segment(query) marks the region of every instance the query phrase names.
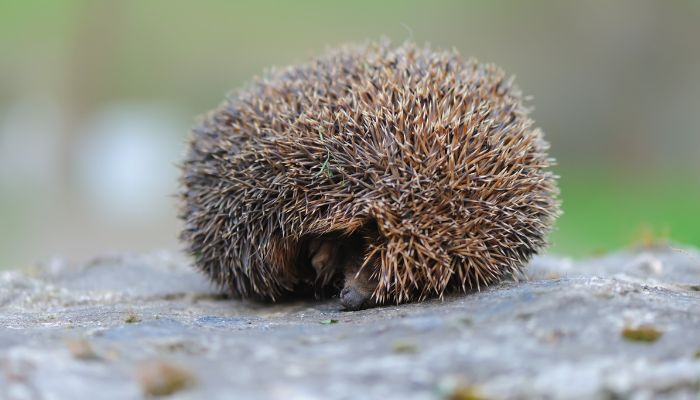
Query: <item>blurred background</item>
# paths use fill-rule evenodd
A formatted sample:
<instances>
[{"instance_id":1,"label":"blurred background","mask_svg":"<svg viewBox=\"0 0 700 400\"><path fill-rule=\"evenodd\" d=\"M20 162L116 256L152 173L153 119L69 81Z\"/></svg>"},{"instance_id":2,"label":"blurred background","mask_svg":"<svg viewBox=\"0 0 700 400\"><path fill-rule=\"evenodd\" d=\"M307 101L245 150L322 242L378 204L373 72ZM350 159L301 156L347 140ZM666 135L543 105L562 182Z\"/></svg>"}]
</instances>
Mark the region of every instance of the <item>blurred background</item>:
<instances>
[{"instance_id":1,"label":"blurred background","mask_svg":"<svg viewBox=\"0 0 700 400\"><path fill-rule=\"evenodd\" d=\"M386 36L398 44L408 39L438 48L457 48L464 56L495 63L517 76L516 83L533 98L534 116L552 144L552 153L557 159L565 212L552 236L552 252L578 257L650 241L667 239L700 246L700 1L482 2L448 1L323 1L313 2L149 1L7 0L0 3L0 267L22 266L59 256L76 263L104 253L178 248L176 211L177 167L190 125L198 115L216 106L229 90L237 88L268 67L303 62L338 44Z\"/></svg>"}]
</instances>

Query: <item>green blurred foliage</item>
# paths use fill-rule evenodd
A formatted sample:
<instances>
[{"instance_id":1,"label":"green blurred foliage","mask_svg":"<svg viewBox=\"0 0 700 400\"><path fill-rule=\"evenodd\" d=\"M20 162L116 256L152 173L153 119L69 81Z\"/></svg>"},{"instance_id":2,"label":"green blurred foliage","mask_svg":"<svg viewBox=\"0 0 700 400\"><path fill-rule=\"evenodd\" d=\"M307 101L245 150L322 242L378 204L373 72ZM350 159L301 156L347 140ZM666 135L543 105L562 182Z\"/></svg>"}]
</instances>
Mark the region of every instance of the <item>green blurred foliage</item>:
<instances>
[{"instance_id":1,"label":"green blurred foliage","mask_svg":"<svg viewBox=\"0 0 700 400\"><path fill-rule=\"evenodd\" d=\"M611 176L609 172L593 171L586 173L579 172L562 173L560 185L564 213L559 220L555 232L551 235L552 250L557 253L575 256L586 256L621 248L648 244L655 241L662 242L669 241L700 246L700 188L696 177L687 172L679 176L674 172L664 175L643 177Z\"/></svg>"},{"instance_id":2,"label":"green blurred foliage","mask_svg":"<svg viewBox=\"0 0 700 400\"><path fill-rule=\"evenodd\" d=\"M228 91L241 86L270 67L302 62L330 47L385 36L396 42L412 40L442 48L457 48L464 56L497 63L516 76L525 93L533 95L534 116L552 143L552 154L558 159L564 212L551 239L553 252L581 256L632 245L648 232L671 240L700 246L700 128L696 120L700 99L699 2L608 1L574 2L544 1L288 1L170 1L8 0L0 2L0 113L25 97L46 95L55 100L65 113L66 125L59 130L66 164L71 164L71 147L86 119L104 107L117 102L159 102L169 104L188 120L215 106ZM41 244L61 232L60 224L81 222L82 206L76 201L70 167L56 167L59 190L32 186L31 181L13 186L0 181L0 242L0 265L39 259L64 248ZM175 246L175 234L168 224L152 245ZM75 242L113 228L97 224L76 234ZM172 138L181 142L188 128L184 125ZM98 251L91 243L84 255ZM129 238L129 228L119 236Z\"/></svg>"}]
</instances>

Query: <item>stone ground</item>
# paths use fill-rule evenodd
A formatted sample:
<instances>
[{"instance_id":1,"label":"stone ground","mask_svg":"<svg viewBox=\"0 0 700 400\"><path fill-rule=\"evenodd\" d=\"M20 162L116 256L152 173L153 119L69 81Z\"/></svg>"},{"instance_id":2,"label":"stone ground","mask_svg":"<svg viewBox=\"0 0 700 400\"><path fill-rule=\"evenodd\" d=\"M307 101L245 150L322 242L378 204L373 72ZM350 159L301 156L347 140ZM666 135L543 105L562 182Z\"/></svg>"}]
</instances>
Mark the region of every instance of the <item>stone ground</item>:
<instances>
[{"instance_id":1,"label":"stone ground","mask_svg":"<svg viewBox=\"0 0 700 400\"><path fill-rule=\"evenodd\" d=\"M182 260L168 254L110 257L77 267L57 261L32 269L0 273L0 399L129 399L163 395L181 399L357 399L582 398L660 398L700 399L700 253L694 250L658 247L625 251L579 262L547 256L535 259L528 268L529 281L503 284L466 296L453 296L428 302L353 312L341 312L337 300L272 305L226 299Z\"/></svg>"}]
</instances>

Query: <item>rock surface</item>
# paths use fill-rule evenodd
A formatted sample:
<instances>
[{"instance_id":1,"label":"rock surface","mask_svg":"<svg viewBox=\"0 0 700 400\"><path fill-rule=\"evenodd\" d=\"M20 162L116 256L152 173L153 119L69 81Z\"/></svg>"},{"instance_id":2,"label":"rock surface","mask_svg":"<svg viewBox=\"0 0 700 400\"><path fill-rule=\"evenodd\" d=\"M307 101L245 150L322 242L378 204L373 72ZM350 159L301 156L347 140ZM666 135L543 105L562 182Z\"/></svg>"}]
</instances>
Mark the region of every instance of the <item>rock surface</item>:
<instances>
[{"instance_id":1,"label":"rock surface","mask_svg":"<svg viewBox=\"0 0 700 400\"><path fill-rule=\"evenodd\" d=\"M275 399L596 398L700 398L700 253L691 249L651 248L632 250L578 262L547 256L534 259L528 269L529 280L518 283L506 283L466 296L449 296L442 300L352 312L340 312L337 300L273 305L227 299L182 260L167 254L105 258L79 267L56 262L30 270L0 273L0 399L127 399L155 396L184 399L270 398Z\"/></svg>"}]
</instances>

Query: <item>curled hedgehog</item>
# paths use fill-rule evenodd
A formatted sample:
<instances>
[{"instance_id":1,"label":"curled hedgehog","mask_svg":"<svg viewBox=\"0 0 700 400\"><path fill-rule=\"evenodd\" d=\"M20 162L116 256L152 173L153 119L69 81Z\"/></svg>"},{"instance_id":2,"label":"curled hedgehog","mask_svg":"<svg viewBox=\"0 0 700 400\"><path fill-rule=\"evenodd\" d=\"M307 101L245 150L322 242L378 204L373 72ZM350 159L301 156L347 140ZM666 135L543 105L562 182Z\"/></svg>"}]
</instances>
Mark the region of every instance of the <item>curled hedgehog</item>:
<instances>
[{"instance_id":1,"label":"curled hedgehog","mask_svg":"<svg viewBox=\"0 0 700 400\"><path fill-rule=\"evenodd\" d=\"M181 217L185 224L181 235L198 268L235 296L278 300L295 295L338 296L343 307L352 310L388 303L400 303L442 296L448 290L467 292L518 275L531 256L546 245L546 237L559 213L558 191L542 131L535 127L521 93L498 67L462 60L456 52L435 51L406 44L396 48L384 43L344 47L306 64L271 72L224 101L192 130L187 155L181 166Z\"/></svg>"}]
</instances>

